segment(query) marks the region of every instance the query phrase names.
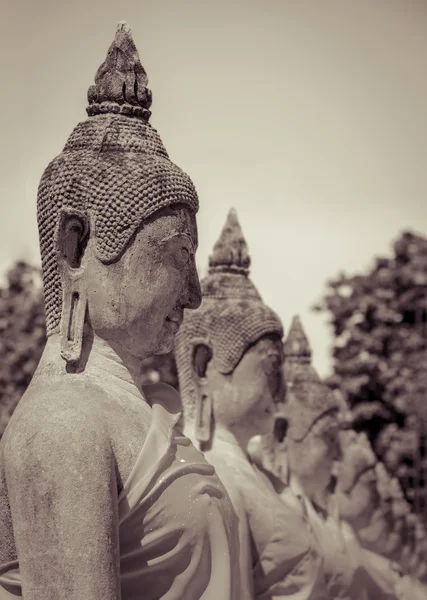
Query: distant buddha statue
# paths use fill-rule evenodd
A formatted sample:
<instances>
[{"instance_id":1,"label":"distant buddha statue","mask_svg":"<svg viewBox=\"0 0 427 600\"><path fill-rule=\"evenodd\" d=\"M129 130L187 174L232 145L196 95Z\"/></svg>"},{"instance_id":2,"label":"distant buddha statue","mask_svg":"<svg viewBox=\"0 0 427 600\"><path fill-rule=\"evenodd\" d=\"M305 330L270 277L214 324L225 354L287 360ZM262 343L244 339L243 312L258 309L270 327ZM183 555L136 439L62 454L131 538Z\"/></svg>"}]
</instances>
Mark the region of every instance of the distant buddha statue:
<instances>
[{"instance_id":1,"label":"distant buddha statue","mask_svg":"<svg viewBox=\"0 0 427 600\"><path fill-rule=\"evenodd\" d=\"M277 599L310 600L327 598L321 562L302 506L293 495L284 494L284 485L277 479L273 482L250 459L247 450L249 440L258 434L267 434L273 429L276 404L283 396L282 362L283 358L282 339L283 333L281 321L273 311L265 305L249 277L250 258L235 212L231 210L224 228L210 258L208 275L202 280L202 305L197 311L187 312L176 340L176 359L184 413L184 431L203 451L207 459L215 468L230 496L239 519L240 559L243 592L239 600L268 600Z\"/></svg>"},{"instance_id":2,"label":"distant buddha statue","mask_svg":"<svg viewBox=\"0 0 427 600\"><path fill-rule=\"evenodd\" d=\"M284 344L284 369L287 388L285 411L288 421L286 444L289 463L289 484L306 502L311 524L319 542L320 549L325 561L325 570L330 597L334 599L371 600L395 600L394 586L383 575L383 564L378 575L376 568L372 571L357 539L348 537L342 525L336 491L341 461L343 457L342 436L343 431L342 406L339 399L319 377L311 364L311 351L308 339L299 318L295 316Z\"/></svg>"},{"instance_id":3,"label":"distant buddha statue","mask_svg":"<svg viewBox=\"0 0 427 600\"><path fill-rule=\"evenodd\" d=\"M334 473L342 457L340 438L339 404L333 393L320 379L311 364L311 348L299 317L294 317L284 345L284 374L287 388L285 413L288 420L288 426L286 438L288 456L291 478L301 486L304 493L320 510L327 510L334 479Z\"/></svg>"},{"instance_id":4,"label":"distant buddha statue","mask_svg":"<svg viewBox=\"0 0 427 600\"><path fill-rule=\"evenodd\" d=\"M358 532L369 524L373 514L380 501L380 497L377 486L376 466L378 461L371 448L365 442L363 433L357 434L353 430L342 432L344 455L338 479L337 494L340 517L346 521Z\"/></svg>"},{"instance_id":5,"label":"distant buddha statue","mask_svg":"<svg viewBox=\"0 0 427 600\"><path fill-rule=\"evenodd\" d=\"M365 546L359 554L366 567L381 586L383 590L388 589L390 595L400 599L409 598L413 600L425 598L427 590L417 579L422 577L425 567L424 557L420 554L416 538L418 520L414 514L409 513L409 507L396 481L388 476L383 466L376 458L365 434L356 434L355 438L349 439L344 443L345 449L338 482L338 492L340 515L344 522L344 531L350 543L355 538ZM393 501L389 510L384 507L384 500L380 495L381 477L388 480L388 490L398 503L393 507ZM366 539L362 535L371 529L371 535ZM378 515L377 511L382 508L382 520ZM399 525L396 524L396 514L399 515Z\"/></svg>"},{"instance_id":6,"label":"distant buddha statue","mask_svg":"<svg viewBox=\"0 0 427 600\"><path fill-rule=\"evenodd\" d=\"M197 245L197 194L189 177L170 160L157 131L149 125L151 92L128 26L122 23L89 92L88 119L76 126L62 153L50 163L43 175L38 192L38 220L42 260L48 340L36 374L11 419L0 445L0 599L51 600L236 600L241 598L236 514L223 485L201 453L175 427L182 407L174 389L158 384L143 390L139 384L141 360L171 351L185 310L198 308L202 299L194 258Z\"/></svg>"},{"instance_id":7,"label":"distant buddha statue","mask_svg":"<svg viewBox=\"0 0 427 600\"><path fill-rule=\"evenodd\" d=\"M376 507L372 510L369 521L362 526L356 528L361 541L364 546L389 558L395 562L406 572L423 581L427 580L426 528L417 516L411 512L411 508L404 496L397 479L390 476L382 463L378 463L375 468L376 484L378 500Z\"/></svg>"}]
</instances>

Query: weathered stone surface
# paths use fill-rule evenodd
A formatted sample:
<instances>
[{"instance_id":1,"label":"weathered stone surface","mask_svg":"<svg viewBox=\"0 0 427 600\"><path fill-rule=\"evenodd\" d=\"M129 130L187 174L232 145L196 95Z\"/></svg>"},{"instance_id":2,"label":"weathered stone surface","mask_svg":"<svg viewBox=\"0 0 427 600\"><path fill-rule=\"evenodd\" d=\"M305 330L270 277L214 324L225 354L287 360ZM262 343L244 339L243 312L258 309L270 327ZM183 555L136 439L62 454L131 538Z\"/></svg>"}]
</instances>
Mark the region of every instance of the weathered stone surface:
<instances>
[{"instance_id":1,"label":"weathered stone surface","mask_svg":"<svg viewBox=\"0 0 427 600\"><path fill-rule=\"evenodd\" d=\"M289 422L286 435L288 456L290 469L299 479L303 488L310 499L325 508L330 493L329 487L333 470L341 459L340 429L338 420L339 404L332 391L323 383L311 364L311 348L300 319L296 316L292 322L289 332L284 344L284 363L283 367L286 384L286 404L283 413Z\"/></svg>"},{"instance_id":2,"label":"weathered stone surface","mask_svg":"<svg viewBox=\"0 0 427 600\"><path fill-rule=\"evenodd\" d=\"M152 95L148 87L148 77L140 61L138 53L132 37L129 25L125 21L118 24L115 38L108 51L106 59L99 68L95 76L95 85L90 86L88 92L89 106L87 110L89 116L110 112L114 114L122 114L136 116L148 121L151 115L150 108L152 101Z\"/></svg>"},{"instance_id":3,"label":"weathered stone surface","mask_svg":"<svg viewBox=\"0 0 427 600\"><path fill-rule=\"evenodd\" d=\"M283 358L282 337L283 333L281 321L264 303L249 277L250 258L235 211L231 211L209 262L209 273L201 283L203 300L199 310L186 314L176 341L176 358L184 411L184 432L202 448L208 461L214 465L230 496L239 517L240 557L244 598L287 597L291 590L301 598L326 598L321 562L305 519L304 508L277 478L271 479L247 457L248 442L255 434L266 434L273 430L274 416L278 401L283 398L282 362Z\"/></svg>"},{"instance_id":4,"label":"weathered stone surface","mask_svg":"<svg viewBox=\"0 0 427 600\"><path fill-rule=\"evenodd\" d=\"M349 414L340 397L329 389L320 379L311 365L311 349L300 320L295 318L285 343L285 356L284 369L287 393L287 404L278 419L288 418L286 443L276 443L276 465L280 456L286 453L289 463L288 476L291 488L305 500L308 517L318 540L320 552L323 558L329 597L360 599L370 598L383 599L395 598L395 587L399 577L392 570L389 562L377 555L368 556L351 530L341 519L337 503L336 484L341 469L341 492L350 492L354 481L368 465L372 472L376 462L375 457L365 449L363 457L359 452L348 453L348 463L345 470L340 468L344 448L353 443L355 433L349 429ZM360 519L361 508L359 496L356 503ZM352 501L345 497L349 505Z\"/></svg>"},{"instance_id":5,"label":"weathered stone surface","mask_svg":"<svg viewBox=\"0 0 427 600\"><path fill-rule=\"evenodd\" d=\"M128 26L120 23L115 40L89 94L90 116L73 131L62 154L46 168L38 194L38 215L49 338L33 381L16 409L0 444L0 597L55 600L128 600L132 598L181 600L200 597L241 598L236 515L226 491L206 459L174 427L180 415L181 401L172 387L140 387L140 366L143 358L170 352L185 309L196 309L202 300L195 264L197 195L190 179L170 161L157 132L147 123L151 95Z\"/></svg>"},{"instance_id":6,"label":"weathered stone surface","mask_svg":"<svg viewBox=\"0 0 427 600\"><path fill-rule=\"evenodd\" d=\"M340 515L344 519L357 531L368 524L380 500L375 469L377 460L363 433L352 435L356 432L350 430L342 433L344 454L339 473L337 491Z\"/></svg>"},{"instance_id":7,"label":"weathered stone surface","mask_svg":"<svg viewBox=\"0 0 427 600\"><path fill-rule=\"evenodd\" d=\"M425 528L416 515L411 513L411 509L403 494L397 480L390 477L383 464L378 462L365 433L356 433L352 428L344 430L341 435L344 453L338 480L337 495L340 517L349 523L363 545L371 551L382 555L398 563L403 572L421 578L425 576L426 566L426 556L422 541L426 539ZM349 412L348 406L342 401L342 420L349 422L348 416Z\"/></svg>"}]
</instances>

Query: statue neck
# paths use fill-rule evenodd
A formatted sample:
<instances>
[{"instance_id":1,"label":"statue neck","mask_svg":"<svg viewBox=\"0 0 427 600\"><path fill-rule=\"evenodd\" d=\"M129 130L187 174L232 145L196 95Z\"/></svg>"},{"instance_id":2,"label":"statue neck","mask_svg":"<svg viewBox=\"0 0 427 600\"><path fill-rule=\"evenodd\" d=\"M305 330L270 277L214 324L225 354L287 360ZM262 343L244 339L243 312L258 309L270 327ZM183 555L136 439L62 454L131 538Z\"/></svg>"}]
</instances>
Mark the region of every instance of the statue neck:
<instances>
[{"instance_id":1,"label":"statue neck","mask_svg":"<svg viewBox=\"0 0 427 600\"><path fill-rule=\"evenodd\" d=\"M88 376L95 375L100 376L107 381L115 380L119 385L135 395L142 396L142 390L140 384L140 369L141 361L125 356L117 351L110 343L97 336L92 332L88 332L83 342L82 360L78 363L69 365L60 356L60 337L58 333L54 333L48 338L38 371L43 372L43 366L49 363L51 372L52 366L56 374L62 375L83 373Z\"/></svg>"},{"instance_id":2,"label":"statue neck","mask_svg":"<svg viewBox=\"0 0 427 600\"><path fill-rule=\"evenodd\" d=\"M298 476L293 472L290 469L288 472L288 482L287 480L288 485L295 494L296 495L302 497L306 497L306 495L300 480Z\"/></svg>"},{"instance_id":3,"label":"statue neck","mask_svg":"<svg viewBox=\"0 0 427 600\"><path fill-rule=\"evenodd\" d=\"M251 434L247 434L239 429L233 430L217 423L216 422L214 431L209 446L209 450L215 450L218 446L234 448L235 452L242 454L246 458L248 457L247 450L249 441L252 436ZM183 433L193 441L200 448L200 444L196 438L196 427L194 421L185 419L185 424Z\"/></svg>"}]
</instances>

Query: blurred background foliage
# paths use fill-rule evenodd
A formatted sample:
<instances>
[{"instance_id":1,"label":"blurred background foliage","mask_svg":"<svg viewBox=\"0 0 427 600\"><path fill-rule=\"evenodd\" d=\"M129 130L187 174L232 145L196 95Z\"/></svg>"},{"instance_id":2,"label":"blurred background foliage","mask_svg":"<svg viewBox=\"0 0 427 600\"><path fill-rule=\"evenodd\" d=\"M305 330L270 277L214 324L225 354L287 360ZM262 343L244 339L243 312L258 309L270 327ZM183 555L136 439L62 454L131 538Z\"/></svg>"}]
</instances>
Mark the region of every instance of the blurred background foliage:
<instances>
[{"instance_id":1,"label":"blurred background foliage","mask_svg":"<svg viewBox=\"0 0 427 600\"><path fill-rule=\"evenodd\" d=\"M0 288L0 436L2 435L10 417L20 398L30 382L42 353L46 341L45 328L45 317L40 271L25 262L17 262L7 273L5 284Z\"/></svg>"},{"instance_id":2,"label":"blurred background foliage","mask_svg":"<svg viewBox=\"0 0 427 600\"><path fill-rule=\"evenodd\" d=\"M410 502L425 502L425 478L426 468L424 450L427 412L427 238L405 231L394 243L391 257L377 258L367 273L350 276L343 273L327 283L327 290L322 300L313 309L327 314L335 337L332 351L333 373L328 382L332 387L341 389L351 406L357 430L366 431L377 454L391 473L398 477Z\"/></svg>"},{"instance_id":3,"label":"blurred background foliage","mask_svg":"<svg viewBox=\"0 0 427 600\"><path fill-rule=\"evenodd\" d=\"M354 416L356 429L366 432L378 456L385 464L390 472L398 477L409 500L413 503L426 502L421 497L425 492L424 472L427 478L424 450L427 423L427 238L405 231L394 243L390 257L375 258L371 268L363 274L349 275L342 273L327 283L323 298L314 306L314 310L328 315L333 335L332 359L334 372L326 382L333 388L339 388L348 400ZM45 344L45 323L40 271L23 261L16 263L9 271L0 292L0 436L34 372ZM142 369L142 383L163 381L178 389L176 366L172 354L145 360Z\"/></svg>"}]
</instances>

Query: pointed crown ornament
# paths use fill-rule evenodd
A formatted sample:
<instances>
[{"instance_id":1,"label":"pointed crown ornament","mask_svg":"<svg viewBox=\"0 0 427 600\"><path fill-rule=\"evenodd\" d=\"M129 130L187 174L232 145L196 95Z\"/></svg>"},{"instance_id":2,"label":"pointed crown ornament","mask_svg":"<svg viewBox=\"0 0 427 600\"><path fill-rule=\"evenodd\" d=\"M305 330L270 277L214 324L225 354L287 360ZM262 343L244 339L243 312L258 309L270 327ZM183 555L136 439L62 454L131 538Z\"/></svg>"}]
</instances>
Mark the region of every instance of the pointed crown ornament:
<instances>
[{"instance_id":1,"label":"pointed crown ornament","mask_svg":"<svg viewBox=\"0 0 427 600\"><path fill-rule=\"evenodd\" d=\"M220 373L227 375L232 373L247 349L264 335L275 334L282 338L283 328L279 317L263 303L261 296L249 277L250 259L247 246L239 224L236 211L232 209L229 213L224 227L209 259L209 274L201 281L202 303L198 311L185 311L184 321L176 337L175 350L181 394L189 416L194 416L195 395L193 382L192 353L195 345L202 342L211 347L213 364Z\"/></svg>"},{"instance_id":2,"label":"pointed crown ornament","mask_svg":"<svg viewBox=\"0 0 427 600\"><path fill-rule=\"evenodd\" d=\"M148 77L140 61L137 49L134 43L129 25L125 21L118 24L115 38L108 51L106 59L99 68L95 76L95 85L90 86L88 92L88 105L87 112L89 116L108 113L132 116L148 121L151 115L150 108L152 101L152 95L148 87Z\"/></svg>"},{"instance_id":3,"label":"pointed crown ornament","mask_svg":"<svg viewBox=\"0 0 427 600\"><path fill-rule=\"evenodd\" d=\"M57 244L55 237L62 211L76 210L86 216L96 240L96 252L99 260L106 264L112 263L120 257L143 222L160 209L174 205L184 205L194 213L198 211L198 197L191 179L171 161L158 133L148 122L150 115L151 93L147 87L148 79L140 61L128 24L120 23L106 59L95 76L95 84L90 87L88 93L89 105L87 111L89 118L77 125L68 140L62 153L49 164L42 177L38 192L38 217L48 336L57 329L61 316L62 292L56 257Z\"/></svg>"},{"instance_id":4,"label":"pointed crown ornament","mask_svg":"<svg viewBox=\"0 0 427 600\"><path fill-rule=\"evenodd\" d=\"M311 364L312 353L308 338L303 328L300 317L295 316L292 321L287 338L284 343L284 362L283 369L287 392L286 414L289 421L288 436L295 441L302 441L314 423L324 416L331 414L337 415L340 408L339 402L333 392L321 379Z\"/></svg>"}]
</instances>

